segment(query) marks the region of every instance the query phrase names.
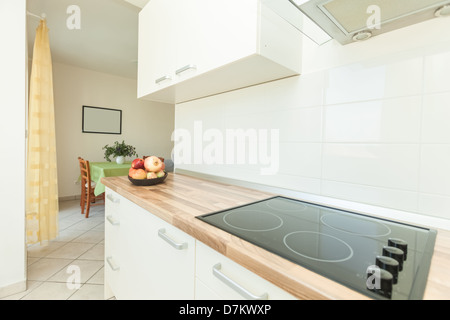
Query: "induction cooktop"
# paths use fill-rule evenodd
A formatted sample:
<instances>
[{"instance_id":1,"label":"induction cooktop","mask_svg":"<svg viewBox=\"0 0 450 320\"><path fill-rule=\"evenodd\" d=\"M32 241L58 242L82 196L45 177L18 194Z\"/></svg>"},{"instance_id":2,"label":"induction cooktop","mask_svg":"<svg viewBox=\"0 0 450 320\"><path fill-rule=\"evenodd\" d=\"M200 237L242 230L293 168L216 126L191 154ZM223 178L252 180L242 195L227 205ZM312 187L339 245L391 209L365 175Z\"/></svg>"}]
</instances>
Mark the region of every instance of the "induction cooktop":
<instances>
[{"instance_id":1,"label":"induction cooktop","mask_svg":"<svg viewBox=\"0 0 450 320\"><path fill-rule=\"evenodd\" d=\"M394 300L423 299L437 232L434 230L325 206L280 196L275 197L196 217L201 220L328 278L340 283L373 299L389 299Z\"/></svg>"}]
</instances>

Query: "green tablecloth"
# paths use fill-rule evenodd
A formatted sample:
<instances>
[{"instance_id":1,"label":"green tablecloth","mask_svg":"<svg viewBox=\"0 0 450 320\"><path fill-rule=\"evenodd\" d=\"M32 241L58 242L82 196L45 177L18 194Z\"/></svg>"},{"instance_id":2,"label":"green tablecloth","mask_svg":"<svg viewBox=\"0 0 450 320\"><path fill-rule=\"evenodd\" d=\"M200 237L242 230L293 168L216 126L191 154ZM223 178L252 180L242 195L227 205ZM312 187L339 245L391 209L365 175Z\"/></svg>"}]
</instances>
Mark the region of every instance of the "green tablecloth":
<instances>
[{"instance_id":1,"label":"green tablecloth","mask_svg":"<svg viewBox=\"0 0 450 320\"><path fill-rule=\"evenodd\" d=\"M131 167L131 162L126 162L123 164L118 164L113 161L111 162L90 162L91 180L95 182L96 186L94 192L96 196L104 192L105 192L105 186L101 182L101 178L105 177L122 176L128 176L129 170Z\"/></svg>"}]
</instances>

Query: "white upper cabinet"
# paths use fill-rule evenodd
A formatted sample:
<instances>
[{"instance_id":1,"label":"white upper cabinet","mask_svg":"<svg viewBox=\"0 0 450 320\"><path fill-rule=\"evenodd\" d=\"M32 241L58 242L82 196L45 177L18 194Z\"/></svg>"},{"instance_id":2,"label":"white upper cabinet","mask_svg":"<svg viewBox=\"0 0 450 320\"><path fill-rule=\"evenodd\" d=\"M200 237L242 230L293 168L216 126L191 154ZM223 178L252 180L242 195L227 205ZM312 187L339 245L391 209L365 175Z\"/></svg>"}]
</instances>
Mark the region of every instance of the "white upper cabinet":
<instances>
[{"instance_id":1,"label":"white upper cabinet","mask_svg":"<svg viewBox=\"0 0 450 320\"><path fill-rule=\"evenodd\" d=\"M301 70L301 51L302 37L300 32L258 0L151 0L141 11L139 17L139 42L138 97L148 100L172 103L179 103L252 85L300 74Z\"/></svg>"}]
</instances>

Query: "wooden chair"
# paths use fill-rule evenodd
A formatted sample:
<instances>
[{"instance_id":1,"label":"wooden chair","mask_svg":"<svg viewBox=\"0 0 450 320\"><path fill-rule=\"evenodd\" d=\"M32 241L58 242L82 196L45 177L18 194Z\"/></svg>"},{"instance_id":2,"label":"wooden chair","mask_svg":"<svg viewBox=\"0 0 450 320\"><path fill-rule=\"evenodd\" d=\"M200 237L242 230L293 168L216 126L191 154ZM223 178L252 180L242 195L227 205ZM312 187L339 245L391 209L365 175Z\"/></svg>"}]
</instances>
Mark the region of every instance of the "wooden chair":
<instances>
[{"instance_id":1,"label":"wooden chair","mask_svg":"<svg viewBox=\"0 0 450 320\"><path fill-rule=\"evenodd\" d=\"M94 195L95 183L91 179L89 161L85 160L80 157L78 157L81 175L81 198L80 202L81 210L81 214L84 214L85 208L86 206L86 213L85 217L88 218L91 206L101 205L105 205L105 192L97 196ZM100 200L102 202L96 202Z\"/></svg>"}]
</instances>

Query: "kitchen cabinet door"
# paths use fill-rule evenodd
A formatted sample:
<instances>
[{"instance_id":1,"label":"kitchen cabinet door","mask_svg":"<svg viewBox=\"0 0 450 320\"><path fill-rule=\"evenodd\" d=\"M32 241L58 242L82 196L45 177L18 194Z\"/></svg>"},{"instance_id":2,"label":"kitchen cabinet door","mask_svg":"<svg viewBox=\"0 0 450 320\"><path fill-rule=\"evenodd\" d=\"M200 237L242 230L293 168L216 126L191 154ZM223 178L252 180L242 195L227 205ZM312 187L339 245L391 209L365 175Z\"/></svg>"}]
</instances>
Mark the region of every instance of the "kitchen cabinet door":
<instances>
[{"instance_id":1,"label":"kitchen cabinet door","mask_svg":"<svg viewBox=\"0 0 450 320\"><path fill-rule=\"evenodd\" d=\"M199 57L200 43L198 34L202 32L202 13L199 9L198 2L203 0L175 0L176 6L173 7L173 11L175 16L173 40L175 48L175 67L174 71L175 75L175 83L186 80L204 71L204 63Z\"/></svg>"},{"instance_id":2,"label":"kitchen cabinet door","mask_svg":"<svg viewBox=\"0 0 450 320\"><path fill-rule=\"evenodd\" d=\"M138 40L139 44L138 57L138 96L170 86L175 80L175 66L176 42L173 40L176 34L175 28L177 19L177 13L175 4L176 0L151 0L148 5L140 11L139 28L139 36Z\"/></svg>"},{"instance_id":3,"label":"kitchen cabinet door","mask_svg":"<svg viewBox=\"0 0 450 320\"><path fill-rule=\"evenodd\" d=\"M230 0L226 1L214 0L196 0L196 5L202 13L198 20L197 32L196 33L198 49L197 52L197 59L202 62L203 71L209 71L227 65L244 57L254 54L257 50L258 14L258 0Z\"/></svg>"},{"instance_id":4,"label":"kitchen cabinet door","mask_svg":"<svg viewBox=\"0 0 450 320\"><path fill-rule=\"evenodd\" d=\"M169 103L179 103L240 88L300 74L301 69L302 35L298 30L267 7L258 0L231 0L227 1L211 0L152 0L139 14L139 45L138 98Z\"/></svg>"},{"instance_id":5,"label":"kitchen cabinet door","mask_svg":"<svg viewBox=\"0 0 450 320\"><path fill-rule=\"evenodd\" d=\"M287 292L276 286L221 254L199 241L196 241L196 294L195 299L201 300L206 299L212 300L215 299L238 300L248 299L249 300L291 300L296 298Z\"/></svg>"},{"instance_id":6,"label":"kitchen cabinet door","mask_svg":"<svg viewBox=\"0 0 450 320\"><path fill-rule=\"evenodd\" d=\"M121 248L120 293L121 299L147 299L160 300L194 299L194 286L195 242L193 238L128 200L121 221Z\"/></svg>"}]
</instances>

